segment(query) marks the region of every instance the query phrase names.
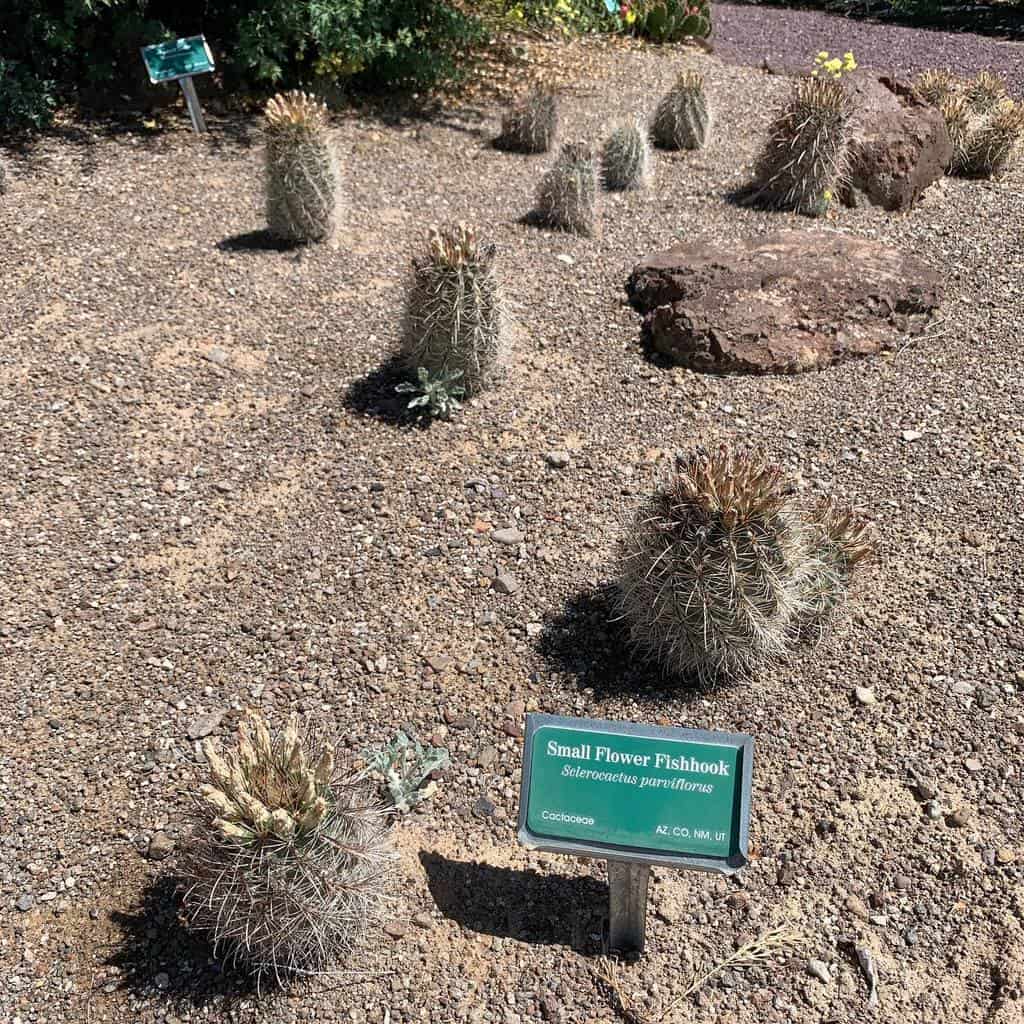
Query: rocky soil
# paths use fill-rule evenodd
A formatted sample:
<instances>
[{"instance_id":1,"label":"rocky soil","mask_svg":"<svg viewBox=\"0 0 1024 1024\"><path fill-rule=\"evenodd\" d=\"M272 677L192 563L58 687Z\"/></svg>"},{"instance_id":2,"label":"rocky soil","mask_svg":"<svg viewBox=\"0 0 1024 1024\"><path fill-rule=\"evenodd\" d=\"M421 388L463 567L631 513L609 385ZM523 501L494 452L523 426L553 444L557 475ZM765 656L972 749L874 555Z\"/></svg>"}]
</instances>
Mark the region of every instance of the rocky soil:
<instances>
[{"instance_id":1,"label":"rocky soil","mask_svg":"<svg viewBox=\"0 0 1024 1024\"><path fill-rule=\"evenodd\" d=\"M868 989L853 948L869 950L879 971L877 1021L1015 1023L1024 1016L1024 825L1020 801L1024 724L1021 383L1024 379L1021 170L998 182L943 181L906 217L862 207L821 223L735 206L726 197L745 182L784 80L689 51L601 50L582 44L559 59L601 69L569 91L564 118L572 133L594 136L615 116L650 107L685 63L704 69L718 116L707 151L658 157L653 191L609 198L599 241L546 232L521 222L546 159L494 151L499 110L452 109L434 120L390 122L352 113L336 121L347 186L347 220L337 243L295 252L269 248L260 231L261 147L255 122L214 120L213 131L52 138L14 161L0 212L0 693L0 1019L16 1022L233 1021L597 1021L850 1022L868 1019ZM403 726L450 748L454 765L425 809L398 823L399 881L389 921L335 977L260 994L177 924L173 882L203 735L226 736L246 705L280 719L293 708L321 715L356 756ZM620 521L677 451L725 442L760 446L787 467L807 501L828 490L874 518L881 545L838 629L793 662L731 687L700 692L632 660L609 616L607 589ZM753 865L732 881L657 870L644 960L601 968L604 865L523 851L515 839L522 714L528 709L754 733ZM950 279L939 322L886 355L794 377L710 377L667 366L646 352L623 286L637 260L682 240L728 240L806 226L883 241L917 255ZM432 220L475 221L499 246L518 327L508 381L447 422L420 429L399 418L383 367L397 344L408 255ZM807 949L750 970L728 970L667 1014L693 972L780 921L804 931ZM524 536L506 545L494 533L508 527Z\"/></svg>"}]
</instances>

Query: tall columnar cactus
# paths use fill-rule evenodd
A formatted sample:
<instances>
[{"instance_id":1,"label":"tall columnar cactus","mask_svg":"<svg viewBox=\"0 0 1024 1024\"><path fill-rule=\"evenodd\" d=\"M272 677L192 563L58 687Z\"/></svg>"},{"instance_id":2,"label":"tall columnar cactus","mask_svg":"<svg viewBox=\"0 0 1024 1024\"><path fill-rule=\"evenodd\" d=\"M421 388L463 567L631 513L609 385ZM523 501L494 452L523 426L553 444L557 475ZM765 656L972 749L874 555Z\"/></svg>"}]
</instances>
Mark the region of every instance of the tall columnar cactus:
<instances>
[{"instance_id":1,"label":"tall columnar cactus","mask_svg":"<svg viewBox=\"0 0 1024 1024\"><path fill-rule=\"evenodd\" d=\"M387 899L389 869L394 857L387 832L385 809L359 783L338 773L332 746L300 728L296 717L275 738L262 717L252 712L239 728L237 746L223 757L209 739L203 744L211 781L201 786L197 825L183 853L180 868L187 882L183 909L191 925L210 934L215 945L259 974L318 973L353 947L364 927L378 918Z\"/></svg>"},{"instance_id":2,"label":"tall columnar cactus","mask_svg":"<svg viewBox=\"0 0 1024 1024\"><path fill-rule=\"evenodd\" d=\"M599 230L599 198L597 164L593 147L587 142L577 141L564 144L552 167L544 175L538 188L536 215L541 222L564 230L588 236L596 235Z\"/></svg>"},{"instance_id":3,"label":"tall columnar cactus","mask_svg":"<svg viewBox=\"0 0 1024 1024\"><path fill-rule=\"evenodd\" d=\"M752 455L731 453L724 449L712 454L700 451L679 462L674 476L645 501L623 533L620 546L618 611L637 650L673 674L694 675L704 680L743 675L785 655L810 626L822 623L839 600L857 557L844 546L846 536L837 518L820 514L819 521L802 516L789 498L781 470Z\"/></svg>"},{"instance_id":4,"label":"tall columnar cactus","mask_svg":"<svg viewBox=\"0 0 1024 1024\"><path fill-rule=\"evenodd\" d=\"M695 70L687 70L680 74L675 84L662 99L656 109L650 130L657 146L670 150L703 148L707 142L711 126L711 116L702 74Z\"/></svg>"},{"instance_id":5,"label":"tall columnar cactus","mask_svg":"<svg viewBox=\"0 0 1024 1024\"><path fill-rule=\"evenodd\" d=\"M965 141L961 173L973 177L990 177L998 175L1005 171L1019 152L1024 138L1024 107L1008 99L1002 101L996 109L971 127Z\"/></svg>"},{"instance_id":6,"label":"tall columnar cactus","mask_svg":"<svg viewBox=\"0 0 1024 1024\"><path fill-rule=\"evenodd\" d=\"M475 232L463 223L452 226L431 229L427 238L426 250L412 259L412 275L407 298L401 358L409 372L417 372L422 368L431 376L458 374L458 384L469 397L490 386L498 376L504 352L507 326L502 287L495 263L495 246L478 242Z\"/></svg>"},{"instance_id":7,"label":"tall columnar cactus","mask_svg":"<svg viewBox=\"0 0 1024 1024\"><path fill-rule=\"evenodd\" d=\"M841 82L828 78L811 77L798 82L789 101L771 125L768 141L758 160L755 174L760 196L770 203L812 216L821 215L827 207L829 199L838 193L844 182L848 168L853 108L849 94Z\"/></svg>"},{"instance_id":8,"label":"tall columnar cactus","mask_svg":"<svg viewBox=\"0 0 1024 1024\"><path fill-rule=\"evenodd\" d=\"M271 235L288 242L320 241L330 236L337 222L340 198L340 176L336 158L328 136L328 116L326 106L307 93L292 91L274 96L266 105L266 214Z\"/></svg>"},{"instance_id":9,"label":"tall columnar cactus","mask_svg":"<svg viewBox=\"0 0 1024 1024\"><path fill-rule=\"evenodd\" d=\"M614 125L604 145L602 153L602 176L605 187L614 191L643 189L650 182L651 154L646 125L638 119L618 123Z\"/></svg>"},{"instance_id":10,"label":"tall columnar cactus","mask_svg":"<svg viewBox=\"0 0 1024 1024\"><path fill-rule=\"evenodd\" d=\"M549 87L539 86L511 106L503 116L501 133L496 142L499 148L531 154L548 152L553 145L557 130L559 115L559 103L557 94Z\"/></svg>"}]
</instances>

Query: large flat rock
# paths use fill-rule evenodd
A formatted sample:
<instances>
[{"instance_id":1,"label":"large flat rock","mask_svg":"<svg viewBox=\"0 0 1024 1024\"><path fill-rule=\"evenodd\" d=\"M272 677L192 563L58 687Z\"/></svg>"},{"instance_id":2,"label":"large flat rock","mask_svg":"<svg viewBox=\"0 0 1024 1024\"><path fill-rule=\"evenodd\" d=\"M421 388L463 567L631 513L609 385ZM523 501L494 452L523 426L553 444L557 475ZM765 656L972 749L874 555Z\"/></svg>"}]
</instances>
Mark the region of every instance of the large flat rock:
<instances>
[{"instance_id":1,"label":"large flat rock","mask_svg":"<svg viewBox=\"0 0 1024 1024\"><path fill-rule=\"evenodd\" d=\"M813 229L783 232L725 244L704 243L681 245L638 263L626 285L632 305L643 315L644 327L654 347L678 363L697 370L720 373L790 374L819 368L848 359L869 356L894 347L902 336L920 333L940 301L943 277L918 259L875 241Z\"/></svg>"}]
</instances>

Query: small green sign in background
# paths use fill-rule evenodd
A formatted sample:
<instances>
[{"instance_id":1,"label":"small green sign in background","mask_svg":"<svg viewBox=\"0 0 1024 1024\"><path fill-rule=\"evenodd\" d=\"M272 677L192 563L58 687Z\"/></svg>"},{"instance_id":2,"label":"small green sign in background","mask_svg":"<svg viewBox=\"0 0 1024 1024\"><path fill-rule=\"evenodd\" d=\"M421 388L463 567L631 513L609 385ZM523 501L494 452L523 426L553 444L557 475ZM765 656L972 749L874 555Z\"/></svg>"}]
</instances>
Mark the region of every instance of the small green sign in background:
<instances>
[{"instance_id":1,"label":"small green sign in background","mask_svg":"<svg viewBox=\"0 0 1024 1024\"><path fill-rule=\"evenodd\" d=\"M523 843L549 849L613 856L659 861L713 870L734 870L746 860L752 745L750 736L531 715L528 720L520 826Z\"/></svg>"},{"instance_id":2,"label":"small green sign in background","mask_svg":"<svg viewBox=\"0 0 1024 1024\"><path fill-rule=\"evenodd\" d=\"M214 67L213 57L203 36L199 35L168 42L150 45L142 48L142 54L151 82L157 83L213 71Z\"/></svg>"}]
</instances>

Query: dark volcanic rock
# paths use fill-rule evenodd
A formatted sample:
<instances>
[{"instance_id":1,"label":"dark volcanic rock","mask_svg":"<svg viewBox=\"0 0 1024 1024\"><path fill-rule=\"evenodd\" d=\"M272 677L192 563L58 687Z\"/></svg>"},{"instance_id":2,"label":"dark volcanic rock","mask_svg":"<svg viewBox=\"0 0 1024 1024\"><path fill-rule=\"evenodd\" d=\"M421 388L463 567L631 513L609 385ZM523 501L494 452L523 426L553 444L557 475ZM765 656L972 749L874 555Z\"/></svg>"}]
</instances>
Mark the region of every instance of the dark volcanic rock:
<instances>
[{"instance_id":1,"label":"dark volcanic rock","mask_svg":"<svg viewBox=\"0 0 1024 1024\"><path fill-rule=\"evenodd\" d=\"M893 111L879 111L863 122L853 145L850 176L851 199L855 199L857 191L863 193L869 201L890 211L906 211L917 201L928 186L943 176L953 157L953 147L944 118L936 108L919 105L912 105Z\"/></svg>"},{"instance_id":2,"label":"dark volcanic rock","mask_svg":"<svg viewBox=\"0 0 1024 1024\"><path fill-rule=\"evenodd\" d=\"M817 231L789 231L722 246L707 243L682 245L648 258L636 266L626 286L631 302L644 318L644 328L654 347L682 365L701 371L724 373L797 373L892 348L901 335L919 333L940 301L942 276L917 259L876 241Z\"/></svg>"}]
</instances>

